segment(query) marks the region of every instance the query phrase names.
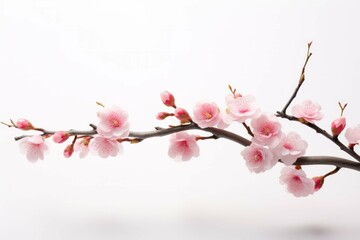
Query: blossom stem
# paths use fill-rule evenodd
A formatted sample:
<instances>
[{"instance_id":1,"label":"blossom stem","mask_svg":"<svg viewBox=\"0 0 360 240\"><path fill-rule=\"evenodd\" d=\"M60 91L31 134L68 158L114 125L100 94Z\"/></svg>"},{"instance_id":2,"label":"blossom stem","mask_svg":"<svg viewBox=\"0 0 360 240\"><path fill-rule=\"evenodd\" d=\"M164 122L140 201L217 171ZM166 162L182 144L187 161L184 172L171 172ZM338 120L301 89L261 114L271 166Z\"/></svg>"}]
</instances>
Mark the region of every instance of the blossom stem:
<instances>
[{"instance_id":1,"label":"blossom stem","mask_svg":"<svg viewBox=\"0 0 360 240\"><path fill-rule=\"evenodd\" d=\"M254 137L254 135L250 127L244 122L242 124L245 128L246 129L248 134L252 137Z\"/></svg>"},{"instance_id":2,"label":"blossom stem","mask_svg":"<svg viewBox=\"0 0 360 240\"><path fill-rule=\"evenodd\" d=\"M200 136L196 136L196 140L202 140L215 139L215 140L219 138L220 137L218 137L214 135L210 135L212 136L205 136L207 137Z\"/></svg>"},{"instance_id":3,"label":"blossom stem","mask_svg":"<svg viewBox=\"0 0 360 240\"><path fill-rule=\"evenodd\" d=\"M338 172L341 168L340 167L336 167L335 169L324 175L324 179L325 178Z\"/></svg>"}]
</instances>

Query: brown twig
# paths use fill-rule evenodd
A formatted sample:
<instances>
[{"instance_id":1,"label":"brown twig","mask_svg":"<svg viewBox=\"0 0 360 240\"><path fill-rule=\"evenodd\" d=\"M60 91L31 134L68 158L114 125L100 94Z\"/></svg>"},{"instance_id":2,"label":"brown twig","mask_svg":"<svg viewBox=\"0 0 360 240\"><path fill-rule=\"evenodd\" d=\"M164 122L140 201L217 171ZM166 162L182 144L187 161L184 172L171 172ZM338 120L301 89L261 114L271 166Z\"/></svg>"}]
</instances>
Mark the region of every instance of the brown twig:
<instances>
[{"instance_id":1,"label":"brown twig","mask_svg":"<svg viewBox=\"0 0 360 240\"><path fill-rule=\"evenodd\" d=\"M310 53L310 47L311 49L312 42L308 43L307 51L307 55L303 66L302 69L298 83L298 84L292 95L289 100L284 107L281 112L284 114L286 114L286 111L287 109L290 105L297 95L298 92L302 85L305 80L305 71L307 64L309 60L312 55L311 51Z\"/></svg>"}]
</instances>

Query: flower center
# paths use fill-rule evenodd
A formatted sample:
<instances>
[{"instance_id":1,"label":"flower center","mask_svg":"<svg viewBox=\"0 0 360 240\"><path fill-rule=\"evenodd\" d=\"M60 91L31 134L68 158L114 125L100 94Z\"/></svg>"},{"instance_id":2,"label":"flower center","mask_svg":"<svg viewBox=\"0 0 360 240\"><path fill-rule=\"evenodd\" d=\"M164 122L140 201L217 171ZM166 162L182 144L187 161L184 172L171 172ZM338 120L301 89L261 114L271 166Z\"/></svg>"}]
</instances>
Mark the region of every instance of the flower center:
<instances>
[{"instance_id":1,"label":"flower center","mask_svg":"<svg viewBox=\"0 0 360 240\"><path fill-rule=\"evenodd\" d=\"M241 109L240 108L239 113L243 114L248 112L251 110L247 109Z\"/></svg>"},{"instance_id":2,"label":"flower center","mask_svg":"<svg viewBox=\"0 0 360 240\"><path fill-rule=\"evenodd\" d=\"M120 127L120 122L118 120L114 119L112 119L111 122L111 126L115 128Z\"/></svg>"},{"instance_id":3,"label":"flower center","mask_svg":"<svg viewBox=\"0 0 360 240\"><path fill-rule=\"evenodd\" d=\"M292 145L287 143L283 145L284 148L288 150L292 150Z\"/></svg>"},{"instance_id":4,"label":"flower center","mask_svg":"<svg viewBox=\"0 0 360 240\"><path fill-rule=\"evenodd\" d=\"M261 152L257 151L253 154L255 155L253 156L255 161L258 162L262 161L263 160L263 156L262 156Z\"/></svg>"},{"instance_id":5,"label":"flower center","mask_svg":"<svg viewBox=\"0 0 360 240\"><path fill-rule=\"evenodd\" d=\"M206 112L205 115L206 120L207 119L211 119L212 117L212 115L210 113Z\"/></svg>"},{"instance_id":6,"label":"flower center","mask_svg":"<svg viewBox=\"0 0 360 240\"><path fill-rule=\"evenodd\" d=\"M270 136L268 135L272 134L272 130L269 126L265 126L267 127L264 127L261 131L262 134L266 136Z\"/></svg>"},{"instance_id":7,"label":"flower center","mask_svg":"<svg viewBox=\"0 0 360 240\"><path fill-rule=\"evenodd\" d=\"M296 182L301 182L301 180L299 176L293 176L293 178L292 179Z\"/></svg>"}]
</instances>

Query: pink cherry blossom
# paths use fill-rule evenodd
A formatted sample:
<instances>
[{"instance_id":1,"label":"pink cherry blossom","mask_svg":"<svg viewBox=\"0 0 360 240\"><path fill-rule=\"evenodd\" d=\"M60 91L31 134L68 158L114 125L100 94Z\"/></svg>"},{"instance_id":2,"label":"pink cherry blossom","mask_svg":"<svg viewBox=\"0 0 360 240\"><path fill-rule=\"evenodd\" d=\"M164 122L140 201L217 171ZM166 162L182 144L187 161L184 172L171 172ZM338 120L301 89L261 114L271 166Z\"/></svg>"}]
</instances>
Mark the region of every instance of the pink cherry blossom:
<instances>
[{"instance_id":1,"label":"pink cherry blossom","mask_svg":"<svg viewBox=\"0 0 360 240\"><path fill-rule=\"evenodd\" d=\"M60 132L56 132L53 136L53 138L52 138L55 143L62 143L66 141L70 136L70 134L67 134L69 133L62 131L58 131Z\"/></svg>"},{"instance_id":2,"label":"pink cherry blossom","mask_svg":"<svg viewBox=\"0 0 360 240\"><path fill-rule=\"evenodd\" d=\"M115 137L127 137L129 133L129 131L128 114L118 106L114 106L110 108L104 108L103 110L98 113L99 121L97 129L98 134L108 138Z\"/></svg>"},{"instance_id":3,"label":"pink cherry blossom","mask_svg":"<svg viewBox=\"0 0 360 240\"><path fill-rule=\"evenodd\" d=\"M176 108L175 103L175 99L173 95L167 91L165 91L160 94L160 95L162 102L167 106L171 107Z\"/></svg>"},{"instance_id":4,"label":"pink cherry blossom","mask_svg":"<svg viewBox=\"0 0 360 240\"><path fill-rule=\"evenodd\" d=\"M350 144L360 144L360 124L357 125L353 127L348 128L345 133L345 137L349 143Z\"/></svg>"},{"instance_id":5,"label":"pink cherry blossom","mask_svg":"<svg viewBox=\"0 0 360 240\"><path fill-rule=\"evenodd\" d=\"M201 128L212 127L216 126L220 121L220 110L216 104L217 103L212 103L200 102L202 103L197 103L194 108L194 116L193 118L194 122L198 124Z\"/></svg>"},{"instance_id":6,"label":"pink cherry blossom","mask_svg":"<svg viewBox=\"0 0 360 240\"><path fill-rule=\"evenodd\" d=\"M89 147L93 152L97 153L100 157L105 158L109 157L110 156L114 157L120 153L122 153L122 147L120 143L116 140L114 139L106 138L100 135L96 135L91 141Z\"/></svg>"},{"instance_id":7,"label":"pink cherry blossom","mask_svg":"<svg viewBox=\"0 0 360 240\"><path fill-rule=\"evenodd\" d=\"M27 137L23 138L20 142L19 147L20 147L20 151L24 154L26 154L27 159L31 162L35 162L40 159L43 160L44 158L44 152L49 149L48 148L48 147L44 141L43 137L38 135L34 135L36 136Z\"/></svg>"},{"instance_id":8,"label":"pink cherry blossom","mask_svg":"<svg viewBox=\"0 0 360 240\"><path fill-rule=\"evenodd\" d=\"M323 116L321 112L320 113L321 107L318 103L313 102L310 100L306 100L301 103L302 104L297 104L293 106L292 111L292 112L295 117L303 119L309 122L313 123L314 121L321 120Z\"/></svg>"},{"instance_id":9,"label":"pink cherry blossom","mask_svg":"<svg viewBox=\"0 0 360 240\"><path fill-rule=\"evenodd\" d=\"M74 151L74 146L75 145L71 144L69 145L65 148L64 153L63 153L66 158L67 158L71 157Z\"/></svg>"},{"instance_id":10,"label":"pink cherry blossom","mask_svg":"<svg viewBox=\"0 0 360 240\"><path fill-rule=\"evenodd\" d=\"M86 157L89 151L89 145L91 138L89 137L84 137L86 138L79 139L75 142L74 147L74 151L79 151L79 155L81 159L82 158Z\"/></svg>"},{"instance_id":11,"label":"pink cherry blossom","mask_svg":"<svg viewBox=\"0 0 360 240\"><path fill-rule=\"evenodd\" d=\"M244 148L241 153L246 162L246 165L251 172L259 173L271 169L277 162L277 160L269 149L259 145L255 143L252 143L251 145Z\"/></svg>"},{"instance_id":12,"label":"pink cherry blossom","mask_svg":"<svg viewBox=\"0 0 360 240\"><path fill-rule=\"evenodd\" d=\"M270 114L262 113L259 117L252 120L251 123L253 130L254 138L253 136L252 141L262 145L266 145L273 148L274 147L280 142L282 134L281 129L281 125L278 121L276 117L274 115Z\"/></svg>"},{"instance_id":13,"label":"pink cherry blossom","mask_svg":"<svg viewBox=\"0 0 360 240\"><path fill-rule=\"evenodd\" d=\"M34 129L34 128L30 121L25 119L19 119L18 121L17 119L16 126L16 127L22 130L29 130Z\"/></svg>"},{"instance_id":14,"label":"pink cherry blossom","mask_svg":"<svg viewBox=\"0 0 360 240\"><path fill-rule=\"evenodd\" d=\"M287 166L289 167L284 167L281 172L280 181L281 184L285 184L287 188L287 191L297 197L304 197L314 193L315 189L315 183L313 179L307 178L305 172L301 169L296 169L298 168L291 166Z\"/></svg>"},{"instance_id":15,"label":"pink cherry blossom","mask_svg":"<svg viewBox=\"0 0 360 240\"><path fill-rule=\"evenodd\" d=\"M242 123L246 121L248 119L252 119L258 116L259 112L259 108L257 106L255 102L255 98L251 95L247 95L243 96L239 95L234 96L229 94L226 98L226 103L227 107L226 112L234 122L235 121Z\"/></svg>"},{"instance_id":16,"label":"pink cherry blossom","mask_svg":"<svg viewBox=\"0 0 360 240\"><path fill-rule=\"evenodd\" d=\"M346 119L345 117L341 117L335 120L331 123L331 129L333 136L337 136L343 131L346 126Z\"/></svg>"},{"instance_id":17,"label":"pink cherry blossom","mask_svg":"<svg viewBox=\"0 0 360 240\"><path fill-rule=\"evenodd\" d=\"M192 121L192 120L189 114L185 109L181 108L176 108L174 114L176 118L180 120L180 122L184 124L184 123L188 123Z\"/></svg>"},{"instance_id":18,"label":"pink cherry blossom","mask_svg":"<svg viewBox=\"0 0 360 240\"><path fill-rule=\"evenodd\" d=\"M170 138L170 145L168 151L168 155L176 160L184 161L188 161L189 160L193 157L198 157L199 155L199 147L196 141L196 137L185 132L180 132L178 133L172 134Z\"/></svg>"},{"instance_id":19,"label":"pink cherry blossom","mask_svg":"<svg viewBox=\"0 0 360 240\"><path fill-rule=\"evenodd\" d=\"M304 155L307 147L307 143L303 140L300 137L297 133L293 132L290 132L286 135L284 134L279 144L272 150L275 154L277 158L280 158L285 165L289 166L293 164L297 159L298 158Z\"/></svg>"}]
</instances>

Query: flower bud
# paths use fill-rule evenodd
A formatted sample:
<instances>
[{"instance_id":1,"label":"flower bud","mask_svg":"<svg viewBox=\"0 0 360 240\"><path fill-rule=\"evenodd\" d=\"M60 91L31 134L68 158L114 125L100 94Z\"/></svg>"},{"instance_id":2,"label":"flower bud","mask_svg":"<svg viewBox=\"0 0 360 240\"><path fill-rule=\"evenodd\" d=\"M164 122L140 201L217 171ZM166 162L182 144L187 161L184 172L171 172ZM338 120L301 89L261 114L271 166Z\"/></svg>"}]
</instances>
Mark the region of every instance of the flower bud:
<instances>
[{"instance_id":1,"label":"flower bud","mask_svg":"<svg viewBox=\"0 0 360 240\"><path fill-rule=\"evenodd\" d=\"M71 144L69 145L65 148L64 153L65 158L67 158L71 157L72 153L73 155L74 150L74 146L75 145Z\"/></svg>"},{"instance_id":2,"label":"flower bud","mask_svg":"<svg viewBox=\"0 0 360 240\"><path fill-rule=\"evenodd\" d=\"M162 102L167 106L171 107L176 108L175 101L175 100L174 96L170 93L166 91L165 91L160 94L160 95Z\"/></svg>"},{"instance_id":3,"label":"flower bud","mask_svg":"<svg viewBox=\"0 0 360 240\"><path fill-rule=\"evenodd\" d=\"M174 116L174 114L172 113L163 112L159 112L156 116L157 119L160 120L164 120L166 118L170 116Z\"/></svg>"},{"instance_id":4,"label":"flower bud","mask_svg":"<svg viewBox=\"0 0 360 240\"><path fill-rule=\"evenodd\" d=\"M70 134L67 134L69 133L62 131L58 131L60 132L56 132L53 136L53 141L56 143L62 143L66 141L70 136Z\"/></svg>"},{"instance_id":5,"label":"flower bud","mask_svg":"<svg viewBox=\"0 0 360 240\"><path fill-rule=\"evenodd\" d=\"M324 178L325 180L324 176L319 176L317 177L313 177L313 179L315 183L314 190L317 191L322 187L324 183Z\"/></svg>"},{"instance_id":6,"label":"flower bud","mask_svg":"<svg viewBox=\"0 0 360 240\"><path fill-rule=\"evenodd\" d=\"M331 123L331 130L334 137L336 137L343 131L346 126L346 119L345 117L341 117L335 120Z\"/></svg>"},{"instance_id":7,"label":"flower bud","mask_svg":"<svg viewBox=\"0 0 360 240\"><path fill-rule=\"evenodd\" d=\"M22 130L30 130L34 129L34 128L30 121L25 119L19 119L16 124L16 127Z\"/></svg>"},{"instance_id":8,"label":"flower bud","mask_svg":"<svg viewBox=\"0 0 360 240\"><path fill-rule=\"evenodd\" d=\"M190 116L186 110L182 108L176 108L175 113L175 117L181 121L181 123L188 123L192 121L191 117Z\"/></svg>"}]
</instances>

